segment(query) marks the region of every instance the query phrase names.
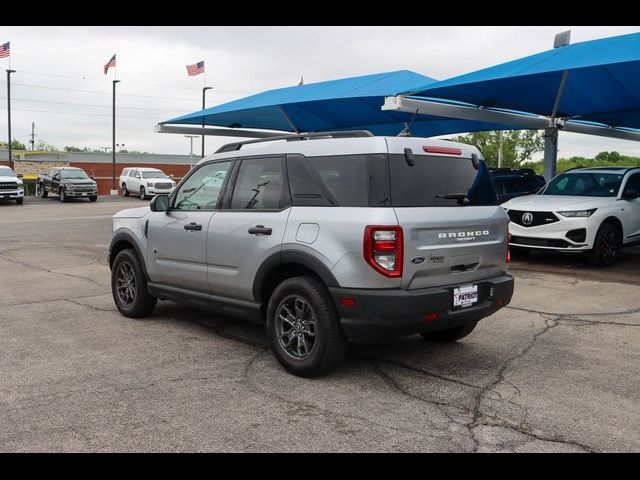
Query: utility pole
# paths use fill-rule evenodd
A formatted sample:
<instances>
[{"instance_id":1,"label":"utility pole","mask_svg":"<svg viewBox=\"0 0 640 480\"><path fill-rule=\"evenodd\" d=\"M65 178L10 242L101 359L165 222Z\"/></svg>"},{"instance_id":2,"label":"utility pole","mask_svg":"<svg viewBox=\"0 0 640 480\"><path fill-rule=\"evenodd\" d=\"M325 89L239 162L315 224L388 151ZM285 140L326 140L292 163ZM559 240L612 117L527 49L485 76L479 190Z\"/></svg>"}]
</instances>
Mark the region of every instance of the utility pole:
<instances>
[{"instance_id":1,"label":"utility pole","mask_svg":"<svg viewBox=\"0 0 640 480\"><path fill-rule=\"evenodd\" d=\"M205 154L205 140L204 129L205 125L203 119L202 129L203 127L203 132L201 142L201 157L204 158ZM202 90L202 110L206 109L205 103L206 91L212 89L212 87L208 87L204 86Z\"/></svg>"},{"instance_id":2,"label":"utility pole","mask_svg":"<svg viewBox=\"0 0 640 480\"><path fill-rule=\"evenodd\" d=\"M498 161L498 168L501 168L503 163L503 156L504 138L504 134L502 130L500 130L499 133L499 140Z\"/></svg>"},{"instance_id":3,"label":"utility pole","mask_svg":"<svg viewBox=\"0 0 640 480\"><path fill-rule=\"evenodd\" d=\"M11 113L10 90L10 77L11 73L15 73L15 70L7 69L7 100L8 122L8 148L9 162L9 166L12 170L14 167L13 163L12 150L12 143L11 120Z\"/></svg>"},{"instance_id":4,"label":"utility pole","mask_svg":"<svg viewBox=\"0 0 640 480\"><path fill-rule=\"evenodd\" d=\"M33 151L35 148L35 122L32 122L32 128L30 138L31 136L29 143L31 143L31 150Z\"/></svg>"},{"instance_id":5,"label":"utility pole","mask_svg":"<svg viewBox=\"0 0 640 480\"><path fill-rule=\"evenodd\" d=\"M117 195L116 178L116 84L121 81L113 79L112 100L112 186L111 195Z\"/></svg>"}]
</instances>

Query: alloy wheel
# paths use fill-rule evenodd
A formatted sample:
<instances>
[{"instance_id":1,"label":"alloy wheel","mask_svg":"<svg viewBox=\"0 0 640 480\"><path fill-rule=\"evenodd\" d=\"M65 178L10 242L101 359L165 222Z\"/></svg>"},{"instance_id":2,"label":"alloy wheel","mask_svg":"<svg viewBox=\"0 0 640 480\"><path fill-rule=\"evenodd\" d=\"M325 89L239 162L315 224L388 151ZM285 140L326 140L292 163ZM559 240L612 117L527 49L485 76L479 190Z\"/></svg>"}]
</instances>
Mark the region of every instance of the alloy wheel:
<instances>
[{"instance_id":1,"label":"alloy wheel","mask_svg":"<svg viewBox=\"0 0 640 480\"><path fill-rule=\"evenodd\" d=\"M290 356L298 360L306 359L314 349L316 336L316 316L311 306L305 299L298 295L289 295L280 302L276 311L276 320L275 325L278 341L283 350Z\"/></svg>"}]
</instances>

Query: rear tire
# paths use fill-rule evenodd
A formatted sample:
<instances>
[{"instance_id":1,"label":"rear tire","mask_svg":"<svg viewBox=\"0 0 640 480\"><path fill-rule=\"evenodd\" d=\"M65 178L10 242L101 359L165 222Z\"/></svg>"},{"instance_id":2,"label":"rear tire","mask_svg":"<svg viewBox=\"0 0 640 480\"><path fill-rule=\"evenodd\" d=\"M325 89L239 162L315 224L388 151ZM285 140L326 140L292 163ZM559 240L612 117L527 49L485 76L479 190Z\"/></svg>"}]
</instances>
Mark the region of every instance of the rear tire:
<instances>
[{"instance_id":1,"label":"rear tire","mask_svg":"<svg viewBox=\"0 0 640 480\"><path fill-rule=\"evenodd\" d=\"M66 202L67 199L65 191L63 188L60 188L58 194L59 192L59 198L60 202Z\"/></svg>"},{"instance_id":2,"label":"rear tire","mask_svg":"<svg viewBox=\"0 0 640 480\"><path fill-rule=\"evenodd\" d=\"M20 198L16 199L16 204L21 205L23 204L24 198Z\"/></svg>"},{"instance_id":3,"label":"rear tire","mask_svg":"<svg viewBox=\"0 0 640 480\"><path fill-rule=\"evenodd\" d=\"M141 187L140 190L140 198L141 200L145 200L147 199L146 195L146 191L144 187Z\"/></svg>"},{"instance_id":4,"label":"rear tire","mask_svg":"<svg viewBox=\"0 0 640 480\"><path fill-rule=\"evenodd\" d=\"M111 274L111 283L113 299L120 313L127 317L134 318L139 318L149 315L154 309L157 302L157 298L152 296L147 289L147 280L139 259L134 250L130 249L125 249L118 253L114 261Z\"/></svg>"},{"instance_id":5,"label":"rear tire","mask_svg":"<svg viewBox=\"0 0 640 480\"><path fill-rule=\"evenodd\" d=\"M524 258L528 256L530 254L531 250L527 248L520 247L516 247L510 246L510 251L511 255L515 258Z\"/></svg>"},{"instance_id":6,"label":"rear tire","mask_svg":"<svg viewBox=\"0 0 640 480\"><path fill-rule=\"evenodd\" d=\"M477 320L464 325L439 331L423 333L420 335L426 340L439 343L448 343L456 341L465 337L471 333L475 328L477 324Z\"/></svg>"},{"instance_id":7,"label":"rear tire","mask_svg":"<svg viewBox=\"0 0 640 480\"><path fill-rule=\"evenodd\" d=\"M594 247L591 251L589 257L590 263L597 266L605 267L613 265L617 258L620 249L622 245L622 232L614 225L610 223L605 223L599 228L594 241Z\"/></svg>"},{"instance_id":8,"label":"rear tire","mask_svg":"<svg viewBox=\"0 0 640 480\"><path fill-rule=\"evenodd\" d=\"M127 188L126 184L123 183L122 186L122 193L123 197L127 197L129 196L129 192Z\"/></svg>"},{"instance_id":9,"label":"rear tire","mask_svg":"<svg viewBox=\"0 0 640 480\"><path fill-rule=\"evenodd\" d=\"M303 377L315 377L335 370L341 363L347 351L347 339L342 331L335 307L324 284L314 277L302 276L287 279L278 285L270 297L267 310L266 327L272 350L280 364L292 374Z\"/></svg>"}]
</instances>

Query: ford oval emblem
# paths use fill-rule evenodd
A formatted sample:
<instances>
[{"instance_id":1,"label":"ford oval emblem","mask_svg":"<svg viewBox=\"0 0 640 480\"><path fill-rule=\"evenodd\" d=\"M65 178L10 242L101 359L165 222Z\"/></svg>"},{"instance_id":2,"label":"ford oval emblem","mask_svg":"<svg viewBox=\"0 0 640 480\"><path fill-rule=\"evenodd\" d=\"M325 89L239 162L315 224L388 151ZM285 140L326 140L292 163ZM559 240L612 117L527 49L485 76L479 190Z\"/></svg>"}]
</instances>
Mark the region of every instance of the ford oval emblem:
<instances>
[{"instance_id":1,"label":"ford oval emblem","mask_svg":"<svg viewBox=\"0 0 640 480\"><path fill-rule=\"evenodd\" d=\"M417 256L410 259L413 264L420 264L424 262L425 261L425 257L421 256Z\"/></svg>"}]
</instances>

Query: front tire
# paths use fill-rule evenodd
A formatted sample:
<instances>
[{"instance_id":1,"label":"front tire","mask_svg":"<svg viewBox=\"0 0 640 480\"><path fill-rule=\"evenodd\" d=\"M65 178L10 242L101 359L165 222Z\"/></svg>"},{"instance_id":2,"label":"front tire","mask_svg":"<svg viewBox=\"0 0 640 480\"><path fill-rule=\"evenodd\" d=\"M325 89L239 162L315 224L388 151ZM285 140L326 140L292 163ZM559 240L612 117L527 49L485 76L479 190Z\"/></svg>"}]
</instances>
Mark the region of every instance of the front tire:
<instances>
[{"instance_id":1,"label":"front tire","mask_svg":"<svg viewBox=\"0 0 640 480\"><path fill-rule=\"evenodd\" d=\"M129 192L127 188L126 184L123 183L122 186L122 193L123 197L127 197L129 196Z\"/></svg>"},{"instance_id":2,"label":"front tire","mask_svg":"<svg viewBox=\"0 0 640 480\"><path fill-rule=\"evenodd\" d=\"M152 296L147 289L147 280L138 257L134 250L130 249L125 249L118 253L113 263L111 275L111 283L113 299L120 313L127 317L134 318L139 318L149 315L154 309L157 302L157 298Z\"/></svg>"},{"instance_id":3,"label":"front tire","mask_svg":"<svg viewBox=\"0 0 640 480\"><path fill-rule=\"evenodd\" d=\"M303 377L314 377L333 371L341 364L347 349L347 340L341 328L338 316L331 298L325 286L317 278L306 276L287 279L279 284L270 297L267 310L267 330L272 350L280 364L292 374Z\"/></svg>"},{"instance_id":4,"label":"front tire","mask_svg":"<svg viewBox=\"0 0 640 480\"><path fill-rule=\"evenodd\" d=\"M145 200L147 199L145 187L141 187L140 190L140 198L141 200Z\"/></svg>"},{"instance_id":5,"label":"front tire","mask_svg":"<svg viewBox=\"0 0 640 480\"><path fill-rule=\"evenodd\" d=\"M46 199L48 196L48 192L45 190L43 184L40 189L41 198Z\"/></svg>"},{"instance_id":6,"label":"front tire","mask_svg":"<svg viewBox=\"0 0 640 480\"><path fill-rule=\"evenodd\" d=\"M24 198L18 198L16 199L16 203L17 205L21 205L23 204Z\"/></svg>"},{"instance_id":7,"label":"front tire","mask_svg":"<svg viewBox=\"0 0 640 480\"><path fill-rule=\"evenodd\" d=\"M89 197L90 202L96 202L98 197L96 196L93 196Z\"/></svg>"},{"instance_id":8,"label":"front tire","mask_svg":"<svg viewBox=\"0 0 640 480\"><path fill-rule=\"evenodd\" d=\"M594 247L590 255L590 262L595 265L604 267L613 265L617 258L620 249L622 245L622 234L616 226L610 223L604 223L599 229L596 235L594 243Z\"/></svg>"},{"instance_id":9,"label":"front tire","mask_svg":"<svg viewBox=\"0 0 640 480\"><path fill-rule=\"evenodd\" d=\"M66 202L67 198L66 195L65 190L61 188L59 191L59 198L60 202Z\"/></svg>"},{"instance_id":10,"label":"front tire","mask_svg":"<svg viewBox=\"0 0 640 480\"><path fill-rule=\"evenodd\" d=\"M477 324L477 320L470 323L439 331L423 333L420 335L426 340L439 343L447 343L454 342L467 336L474 330Z\"/></svg>"}]
</instances>

